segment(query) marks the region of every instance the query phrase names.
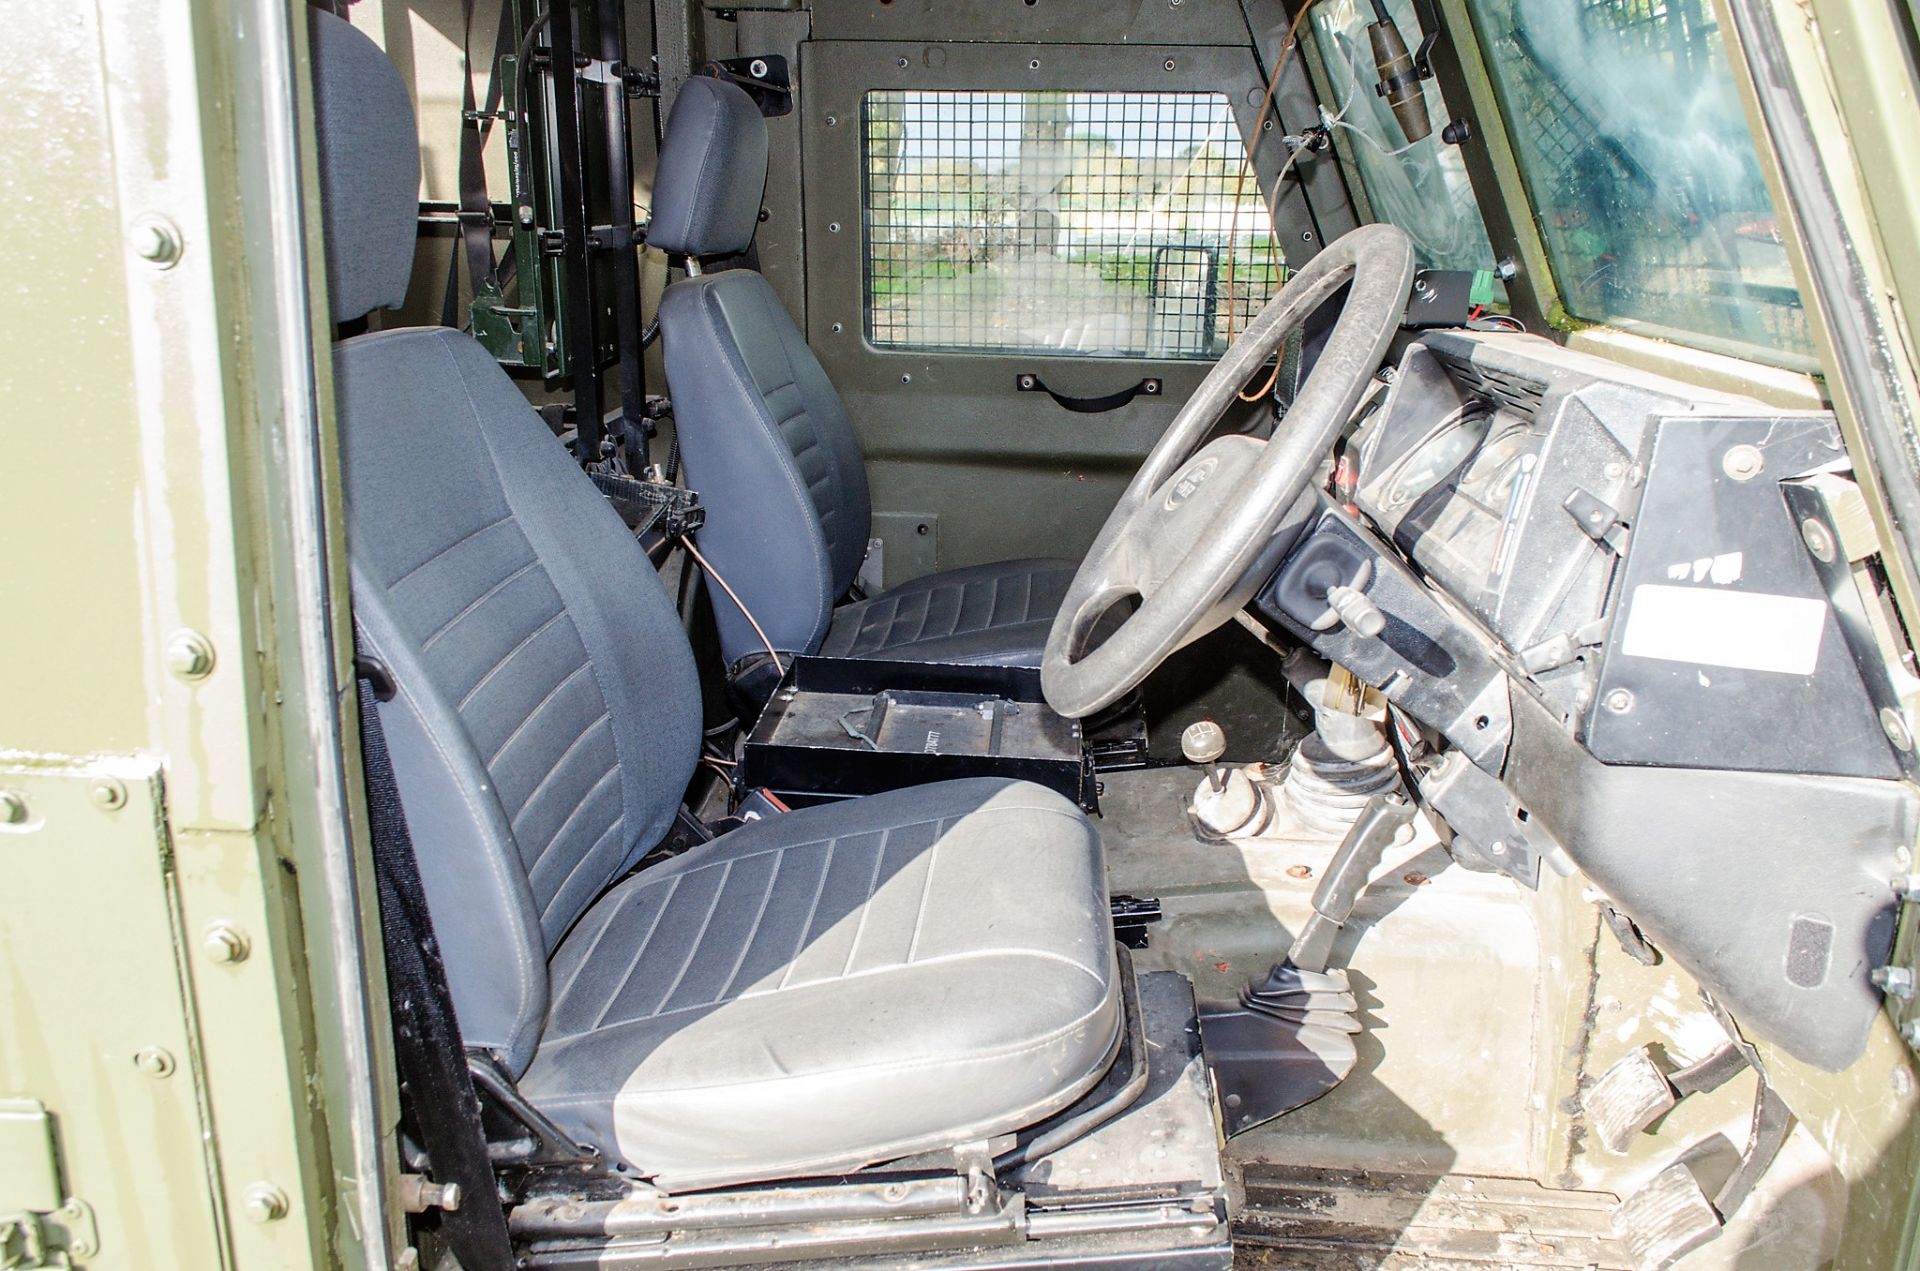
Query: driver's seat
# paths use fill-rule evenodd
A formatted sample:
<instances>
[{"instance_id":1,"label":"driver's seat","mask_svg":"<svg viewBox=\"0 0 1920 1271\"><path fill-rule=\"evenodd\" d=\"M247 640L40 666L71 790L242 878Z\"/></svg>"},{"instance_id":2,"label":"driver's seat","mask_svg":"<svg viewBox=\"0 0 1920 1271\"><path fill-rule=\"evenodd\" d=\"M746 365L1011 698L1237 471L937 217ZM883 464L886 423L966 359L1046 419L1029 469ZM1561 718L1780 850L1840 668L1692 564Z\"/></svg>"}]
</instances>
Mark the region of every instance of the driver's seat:
<instances>
[{"instance_id":1,"label":"driver's seat","mask_svg":"<svg viewBox=\"0 0 1920 1271\"><path fill-rule=\"evenodd\" d=\"M830 1173L1016 1133L1071 1104L1099 1080L1119 1048L1122 1010L1099 838L1086 815L1051 790L1001 779L944 782L772 816L634 874L633 867L668 829L697 761L701 719L692 653L661 581L634 539L497 364L470 336L445 328L398 328L342 340L333 353L354 611L362 652L389 670L395 692L378 708L464 1041L493 1053L526 1098L609 1163L673 1190ZM419 163L406 88L379 48L339 18L312 10L315 109L332 315L343 321L404 300L414 251Z\"/></svg>"},{"instance_id":2,"label":"driver's seat","mask_svg":"<svg viewBox=\"0 0 1920 1271\"><path fill-rule=\"evenodd\" d=\"M914 579L870 598L845 601L868 547L871 513L863 454L838 394L769 283L752 269L733 269L690 276L667 287L658 310L667 376L688 481L708 509L698 546L782 653L1037 667L1057 610L1076 571L1075 561L1027 558L972 566ZM755 234L767 172L768 136L762 113L743 89L719 79L697 76L682 84L665 130L655 183L648 245L698 261L746 252ZM723 654L729 666L763 648L752 624L721 588L711 588Z\"/></svg>"}]
</instances>

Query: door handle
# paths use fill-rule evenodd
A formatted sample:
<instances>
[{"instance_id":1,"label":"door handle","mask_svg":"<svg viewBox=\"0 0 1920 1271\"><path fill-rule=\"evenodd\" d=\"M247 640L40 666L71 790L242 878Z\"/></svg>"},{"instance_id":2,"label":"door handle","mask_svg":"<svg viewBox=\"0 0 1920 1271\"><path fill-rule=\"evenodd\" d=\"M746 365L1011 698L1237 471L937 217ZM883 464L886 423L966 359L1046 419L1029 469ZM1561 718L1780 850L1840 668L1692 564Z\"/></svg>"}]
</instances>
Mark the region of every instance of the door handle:
<instances>
[{"instance_id":1,"label":"door handle","mask_svg":"<svg viewBox=\"0 0 1920 1271\"><path fill-rule=\"evenodd\" d=\"M1016 389L1020 392L1044 392L1060 407L1073 412L1090 414L1107 412L1128 404L1138 396L1159 396L1163 384L1157 376L1144 378L1134 385L1107 395L1092 397L1079 397L1063 394L1047 386L1037 374L1021 373L1016 376Z\"/></svg>"}]
</instances>

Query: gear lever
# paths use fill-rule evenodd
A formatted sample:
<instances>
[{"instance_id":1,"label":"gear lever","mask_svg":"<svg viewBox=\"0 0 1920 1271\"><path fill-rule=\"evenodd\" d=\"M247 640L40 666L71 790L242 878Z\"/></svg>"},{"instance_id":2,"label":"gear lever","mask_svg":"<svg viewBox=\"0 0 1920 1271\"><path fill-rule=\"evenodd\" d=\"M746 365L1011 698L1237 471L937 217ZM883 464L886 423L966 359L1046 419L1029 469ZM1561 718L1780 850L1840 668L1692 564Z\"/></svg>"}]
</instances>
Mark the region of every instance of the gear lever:
<instances>
[{"instance_id":1,"label":"gear lever","mask_svg":"<svg viewBox=\"0 0 1920 1271\"><path fill-rule=\"evenodd\" d=\"M1203 838L1215 841L1257 834L1268 824L1272 807L1265 788L1253 778L1261 767L1246 768L1228 767L1220 763L1228 742L1223 728L1212 720L1202 719L1188 726L1181 735L1183 757L1203 770L1206 780L1196 788L1188 809L1195 826Z\"/></svg>"},{"instance_id":2,"label":"gear lever","mask_svg":"<svg viewBox=\"0 0 1920 1271\"><path fill-rule=\"evenodd\" d=\"M1183 732L1181 738L1182 753L1187 761L1203 768L1215 793L1223 791L1228 775L1218 762L1225 752L1227 741L1224 729L1211 719L1202 719L1188 726Z\"/></svg>"}]
</instances>

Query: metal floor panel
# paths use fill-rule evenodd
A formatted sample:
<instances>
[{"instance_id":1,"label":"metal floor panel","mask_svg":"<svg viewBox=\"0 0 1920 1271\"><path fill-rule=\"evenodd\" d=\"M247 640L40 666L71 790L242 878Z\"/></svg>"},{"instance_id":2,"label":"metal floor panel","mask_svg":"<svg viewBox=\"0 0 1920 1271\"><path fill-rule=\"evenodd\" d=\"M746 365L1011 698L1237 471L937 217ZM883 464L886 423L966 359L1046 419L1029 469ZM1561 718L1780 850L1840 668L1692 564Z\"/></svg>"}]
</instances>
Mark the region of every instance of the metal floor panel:
<instances>
[{"instance_id":1,"label":"metal floor panel","mask_svg":"<svg viewBox=\"0 0 1920 1271\"><path fill-rule=\"evenodd\" d=\"M1609 1219L1617 1198L1604 1192L1553 1191L1526 1180L1326 1170L1251 1164L1246 1171L1247 1201L1235 1225L1236 1269L1285 1268L1289 1271L1489 1271L1494 1268L1629 1268L1634 1264L1613 1239Z\"/></svg>"}]
</instances>

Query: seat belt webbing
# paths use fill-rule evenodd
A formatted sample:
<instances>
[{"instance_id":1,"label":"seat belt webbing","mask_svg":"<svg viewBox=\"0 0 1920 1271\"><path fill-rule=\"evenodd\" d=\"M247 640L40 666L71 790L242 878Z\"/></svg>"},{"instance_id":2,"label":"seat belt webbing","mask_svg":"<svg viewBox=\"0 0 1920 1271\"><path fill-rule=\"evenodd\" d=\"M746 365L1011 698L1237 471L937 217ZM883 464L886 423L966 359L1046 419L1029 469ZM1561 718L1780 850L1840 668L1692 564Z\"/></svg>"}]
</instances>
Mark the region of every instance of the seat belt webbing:
<instances>
[{"instance_id":1,"label":"seat belt webbing","mask_svg":"<svg viewBox=\"0 0 1920 1271\"><path fill-rule=\"evenodd\" d=\"M465 1271L513 1271L515 1260L453 1004L378 714L373 678L356 663L363 763L397 1060L408 1112L436 1182L460 1185L458 1208L441 1211L441 1231Z\"/></svg>"},{"instance_id":2,"label":"seat belt webbing","mask_svg":"<svg viewBox=\"0 0 1920 1271\"><path fill-rule=\"evenodd\" d=\"M449 263L448 285L443 302L442 325L459 327L457 271L460 258L464 253L470 286L477 295L484 285L498 289L500 280L493 250L493 211L486 184L483 151L502 98L501 61L514 48L513 0L501 0L500 18L489 76L484 112L477 114L471 74L470 31L474 7L473 0L462 0L463 91L458 166L459 193L458 234Z\"/></svg>"}]
</instances>

